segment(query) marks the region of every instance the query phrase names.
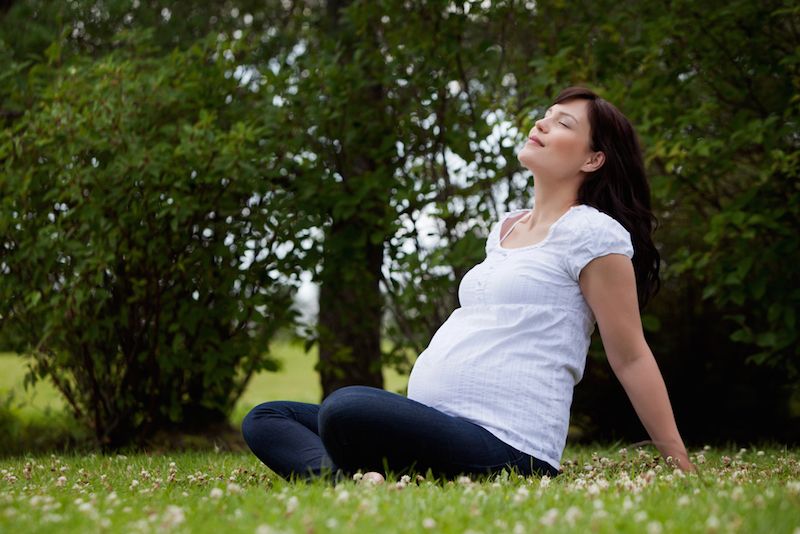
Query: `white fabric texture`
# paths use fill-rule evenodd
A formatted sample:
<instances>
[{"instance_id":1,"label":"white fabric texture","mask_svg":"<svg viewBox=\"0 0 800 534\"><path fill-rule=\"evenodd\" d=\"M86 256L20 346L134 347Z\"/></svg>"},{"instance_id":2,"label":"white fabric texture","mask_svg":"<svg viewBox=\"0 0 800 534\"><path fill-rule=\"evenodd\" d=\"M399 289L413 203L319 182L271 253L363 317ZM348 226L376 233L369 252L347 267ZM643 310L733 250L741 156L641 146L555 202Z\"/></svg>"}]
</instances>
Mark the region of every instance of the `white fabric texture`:
<instances>
[{"instance_id":1,"label":"white fabric texture","mask_svg":"<svg viewBox=\"0 0 800 534\"><path fill-rule=\"evenodd\" d=\"M407 397L451 415L466 419L484 428L511 446L544 461L560 470L560 461L565 448L574 386L582 379L591 336L597 321L579 289L578 279L581 269L594 258L610 254L622 254L632 259L634 253L629 232L613 218L588 205L578 205L572 207L551 226L545 239L530 246L508 249L500 243L501 224L508 218L518 218L506 231L506 236L528 210L513 210L504 214L494 223L486 242L486 258L465 274L458 287L459 305L435 333L428 346L417 358L409 378Z\"/></svg>"}]
</instances>

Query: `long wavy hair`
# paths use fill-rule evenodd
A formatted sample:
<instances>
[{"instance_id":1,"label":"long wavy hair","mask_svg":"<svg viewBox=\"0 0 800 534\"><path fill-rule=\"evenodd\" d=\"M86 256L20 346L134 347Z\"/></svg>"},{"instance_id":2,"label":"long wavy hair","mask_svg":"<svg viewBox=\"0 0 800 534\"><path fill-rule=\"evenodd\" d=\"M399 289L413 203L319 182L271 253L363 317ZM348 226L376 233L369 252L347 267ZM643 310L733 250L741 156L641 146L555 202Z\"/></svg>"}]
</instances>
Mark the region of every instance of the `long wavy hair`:
<instances>
[{"instance_id":1,"label":"long wavy hair","mask_svg":"<svg viewBox=\"0 0 800 534\"><path fill-rule=\"evenodd\" d=\"M588 174L579 189L577 199L580 203L590 205L612 217L625 227L630 233L634 252L632 262L634 266L640 312L660 289L660 255L654 244L651 236L660 224L651 209L650 188L646 176L641 146L637 135L630 121L613 105L589 89L575 86L564 89L555 99L554 104L576 99L588 100L588 116L591 133L591 150L605 153L605 163L597 170Z\"/></svg>"}]
</instances>

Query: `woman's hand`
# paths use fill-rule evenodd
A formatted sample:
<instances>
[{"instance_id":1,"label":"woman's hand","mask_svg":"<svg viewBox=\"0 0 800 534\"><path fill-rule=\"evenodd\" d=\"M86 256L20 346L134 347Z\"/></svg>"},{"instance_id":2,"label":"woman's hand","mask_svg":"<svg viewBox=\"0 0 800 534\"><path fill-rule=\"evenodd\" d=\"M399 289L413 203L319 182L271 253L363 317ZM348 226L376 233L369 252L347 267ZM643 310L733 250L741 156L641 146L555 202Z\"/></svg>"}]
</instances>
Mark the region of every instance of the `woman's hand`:
<instances>
[{"instance_id":1,"label":"woman's hand","mask_svg":"<svg viewBox=\"0 0 800 534\"><path fill-rule=\"evenodd\" d=\"M665 455L666 461L668 465L679 468L684 472L691 472L696 473L697 471L696 466L690 462L687 452L685 450L669 455Z\"/></svg>"}]
</instances>

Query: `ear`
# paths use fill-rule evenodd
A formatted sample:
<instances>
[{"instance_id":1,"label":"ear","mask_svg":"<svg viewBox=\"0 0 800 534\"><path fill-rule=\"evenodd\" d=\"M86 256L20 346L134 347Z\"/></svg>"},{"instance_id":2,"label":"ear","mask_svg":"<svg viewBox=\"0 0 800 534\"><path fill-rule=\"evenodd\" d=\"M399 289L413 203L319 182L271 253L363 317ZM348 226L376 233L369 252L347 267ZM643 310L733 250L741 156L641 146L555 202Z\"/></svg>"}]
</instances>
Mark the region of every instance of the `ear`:
<instances>
[{"instance_id":1,"label":"ear","mask_svg":"<svg viewBox=\"0 0 800 534\"><path fill-rule=\"evenodd\" d=\"M588 173L593 172L600 168L604 164L605 160L605 155L602 151L598 151L593 153L590 158L581 168L580 170Z\"/></svg>"}]
</instances>

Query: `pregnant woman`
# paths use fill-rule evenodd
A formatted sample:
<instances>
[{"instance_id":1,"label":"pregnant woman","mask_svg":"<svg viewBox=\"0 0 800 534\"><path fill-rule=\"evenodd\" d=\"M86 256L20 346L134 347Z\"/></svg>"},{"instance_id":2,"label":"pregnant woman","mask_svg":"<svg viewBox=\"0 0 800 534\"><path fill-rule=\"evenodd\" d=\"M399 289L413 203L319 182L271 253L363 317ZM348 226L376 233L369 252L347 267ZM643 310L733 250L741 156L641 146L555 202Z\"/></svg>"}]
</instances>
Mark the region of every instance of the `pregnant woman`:
<instances>
[{"instance_id":1,"label":"pregnant woman","mask_svg":"<svg viewBox=\"0 0 800 534\"><path fill-rule=\"evenodd\" d=\"M641 149L632 125L618 109L586 88L572 87L562 91L533 128L517 159L534 175L532 208L504 213L492 227L486 243L486 258L463 277L458 288L460 307L454 310L416 361L409 378L407 397L369 386L348 386L335 391L320 404L285 401L266 402L252 409L242 424L244 439L259 459L284 478L313 478L335 473L338 478L361 471L433 473L442 477L491 474L506 468L524 475L558 475L567 436L573 390L583 375L591 334L597 324L611 368L623 386L639 418L663 457L684 471L694 471L677 428L662 375L643 334L639 312L658 289L660 257L652 241L653 217Z\"/></svg>"}]
</instances>

